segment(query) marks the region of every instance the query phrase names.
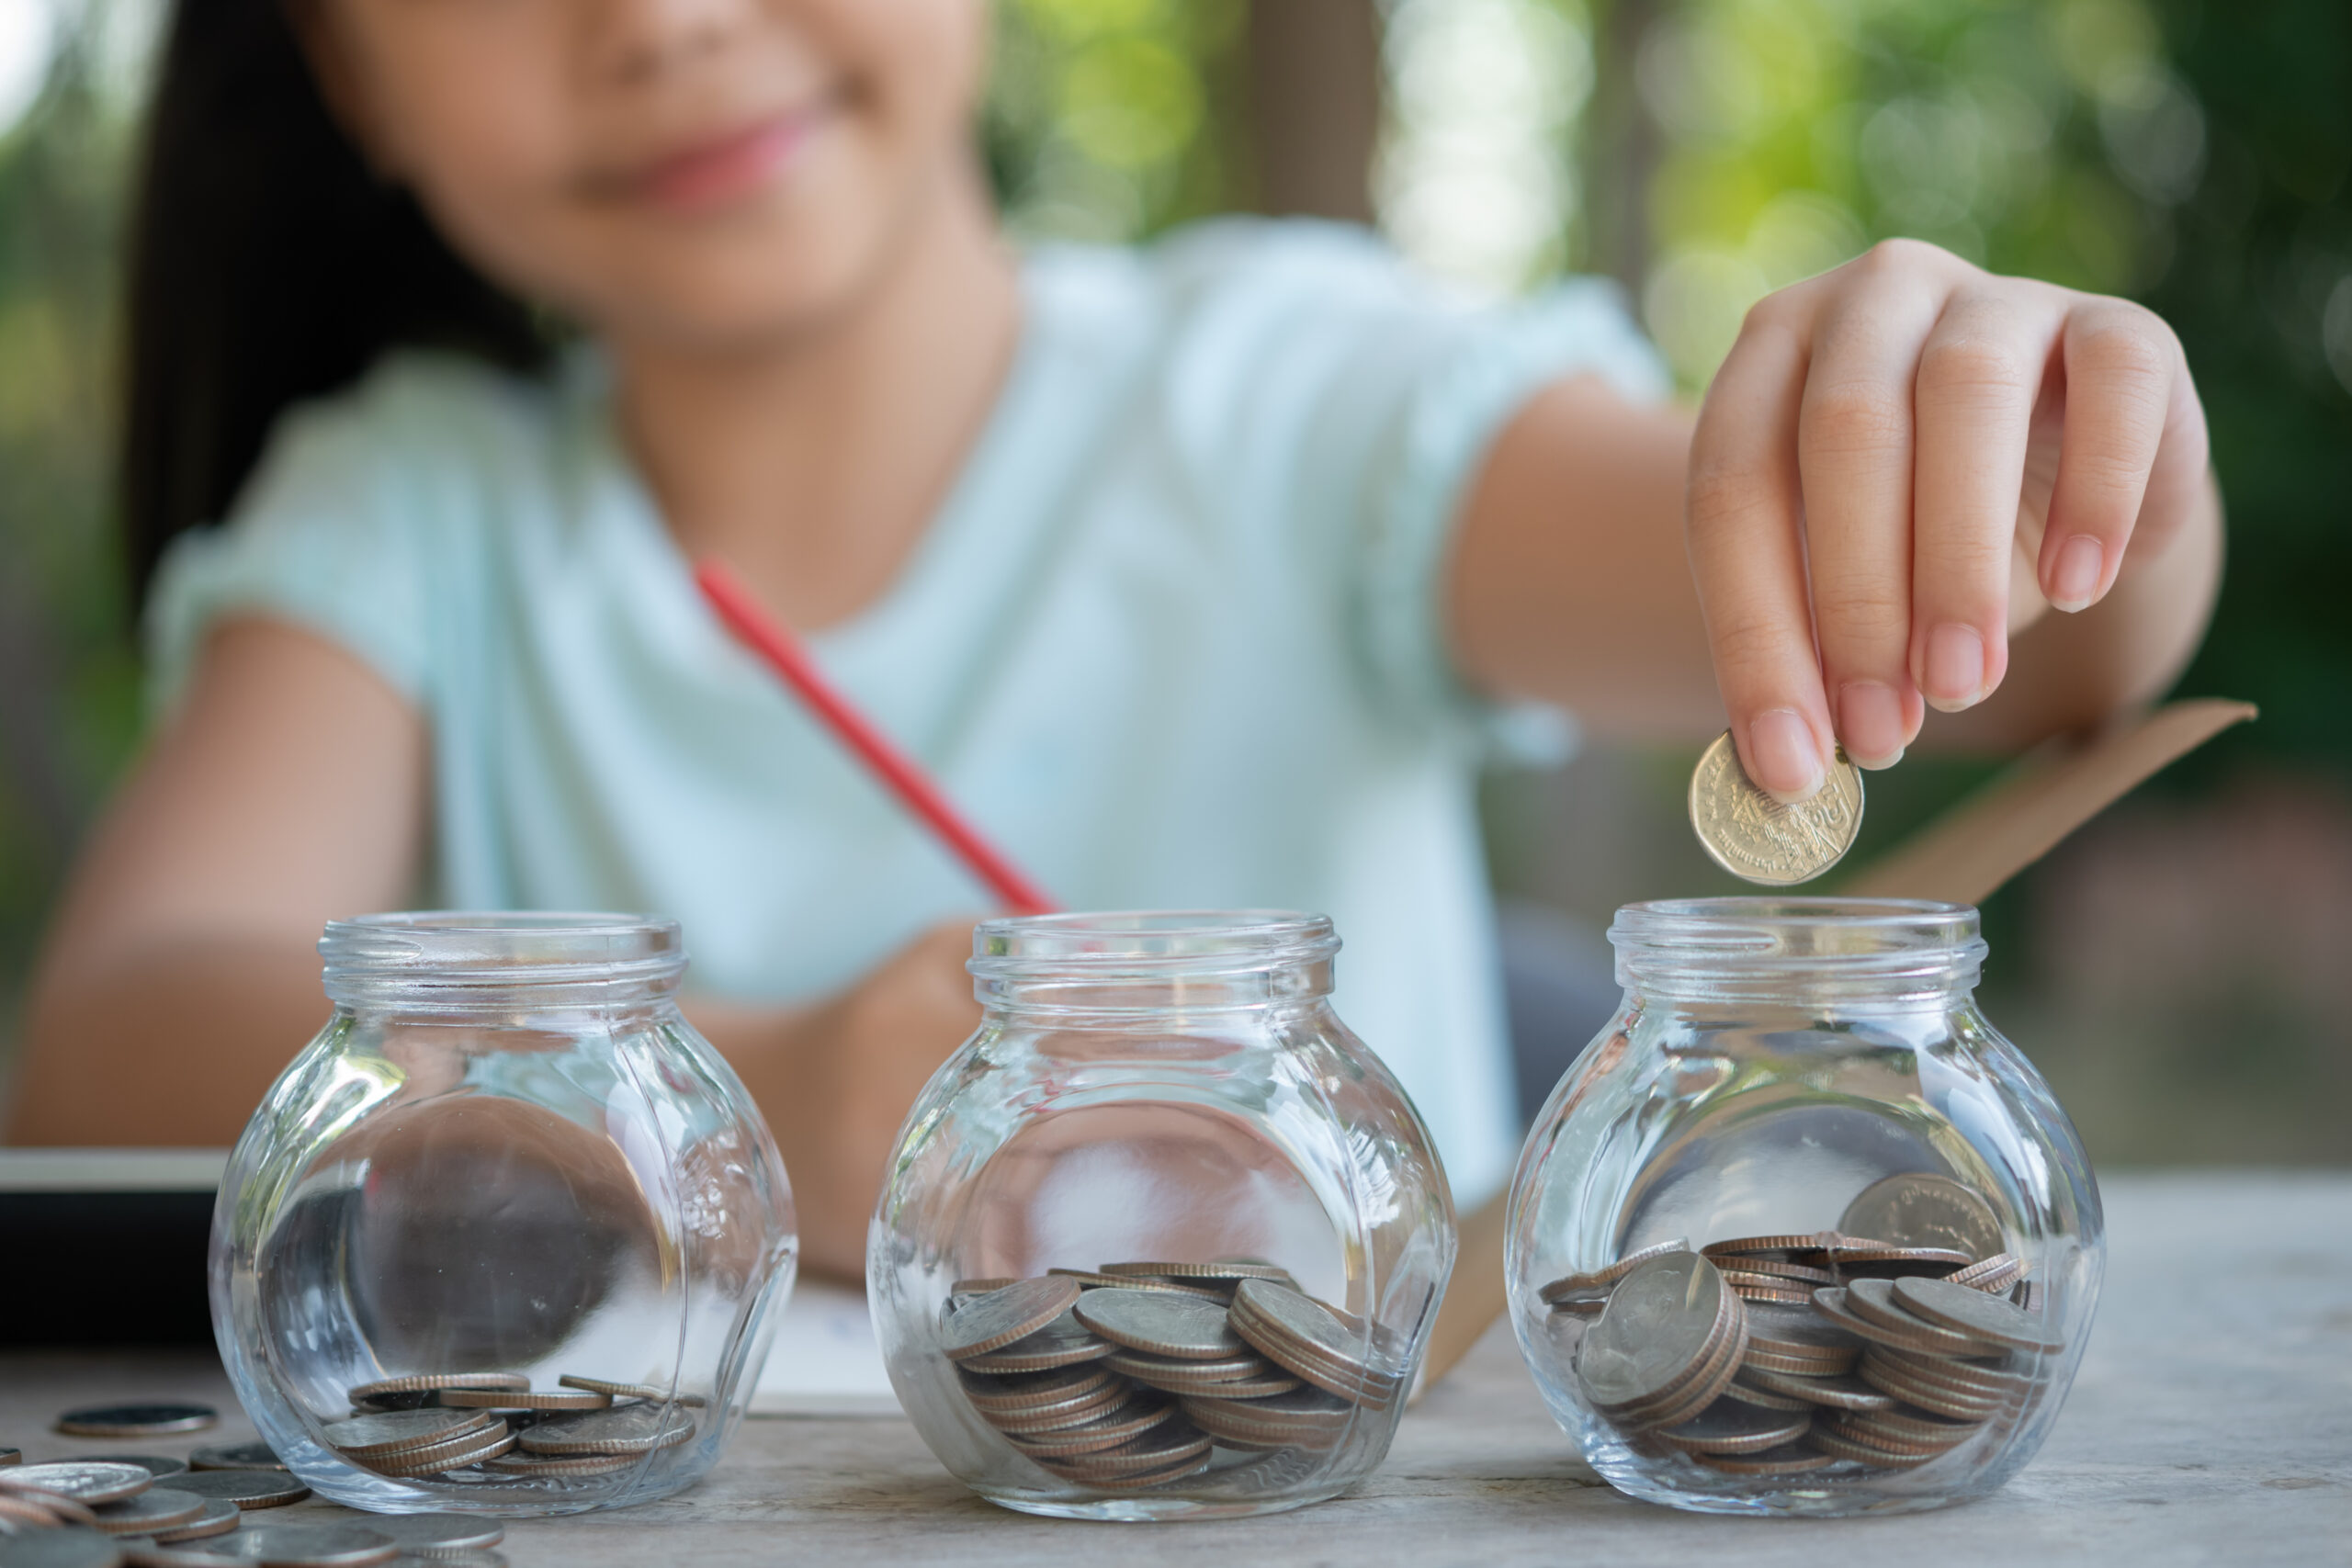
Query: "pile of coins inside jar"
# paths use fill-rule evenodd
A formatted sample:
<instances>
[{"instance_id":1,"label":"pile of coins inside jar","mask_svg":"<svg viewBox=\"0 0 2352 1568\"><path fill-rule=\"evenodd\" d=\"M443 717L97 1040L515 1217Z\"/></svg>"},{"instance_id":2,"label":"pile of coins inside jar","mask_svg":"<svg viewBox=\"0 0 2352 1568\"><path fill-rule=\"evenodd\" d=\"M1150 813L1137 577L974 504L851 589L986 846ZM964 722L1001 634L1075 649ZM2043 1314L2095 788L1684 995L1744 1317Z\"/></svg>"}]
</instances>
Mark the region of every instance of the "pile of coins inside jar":
<instances>
[{"instance_id":1,"label":"pile of coins inside jar","mask_svg":"<svg viewBox=\"0 0 2352 1568\"><path fill-rule=\"evenodd\" d=\"M676 1394L657 1387L574 1375L560 1376L558 1388L533 1390L530 1379L517 1372L469 1372L413 1375L373 1382L349 1389L352 1415L322 1427L324 1440L348 1461L390 1478L494 1481L499 1479L594 1476L633 1468L649 1453L687 1443L698 1430L690 1408L702 1404L700 1395Z\"/></svg>"},{"instance_id":2,"label":"pile of coins inside jar","mask_svg":"<svg viewBox=\"0 0 2352 1568\"><path fill-rule=\"evenodd\" d=\"M1576 1376L1589 1406L1638 1446L1678 1451L1714 1471L1765 1478L1796 1474L1845 1461L1888 1470L1924 1466L1987 1428L2016 1421L2037 1384L2036 1361L2064 1348L2035 1309L2020 1261L2000 1248L2000 1226L1981 1195L1950 1178L1911 1173L1883 1180L1855 1200L1837 1231L1720 1239L1693 1253L1682 1240L1642 1249L1601 1269L1555 1280L1539 1293L1554 1313L1594 1319L1577 1348Z\"/></svg>"},{"instance_id":3,"label":"pile of coins inside jar","mask_svg":"<svg viewBox=\"0 0 2352 1568\"><path fill-rule=\"evenodd\" d=\"M1274 1469L1341 1445L1360 1407L1385 1413L1406 1391L1403 1358L1382 1332L1305 1293L1283 1269L1260 1261L1112 1263L1097 1270L1057 1269L1030 1280L965 1280L953 1287L942 1329L943 1344L972 1408L1018 1452L1057 1477L1104 1492L1136 1492L1170 1485L1211 1469L1221 1448Z\"/></svg>"}]
</instances>

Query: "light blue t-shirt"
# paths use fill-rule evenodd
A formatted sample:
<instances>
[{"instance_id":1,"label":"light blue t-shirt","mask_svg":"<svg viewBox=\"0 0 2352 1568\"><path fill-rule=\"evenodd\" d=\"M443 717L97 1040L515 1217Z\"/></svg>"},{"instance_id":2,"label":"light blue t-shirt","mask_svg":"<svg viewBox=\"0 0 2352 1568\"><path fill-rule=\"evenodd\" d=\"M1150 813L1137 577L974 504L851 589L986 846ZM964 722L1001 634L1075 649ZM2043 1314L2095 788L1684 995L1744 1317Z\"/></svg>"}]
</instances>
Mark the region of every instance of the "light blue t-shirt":
<instances>
[{"instance_id":1,"label":"light blue t-shirt","mask_svg":"<svg viewBox=\"0 0 2352 1568\"><path fill-rule=\"evenodd\" d=\"M1219 221L1143 250L1045 249L1025 260L1021 344L995 409L914 556L877 604L810 641L838 685L935 773L983 829L1069 908L1290 907L1329 913L1343 939L1336 1007L1396 1072L1427 1120L1465 1204L1506 1179L1518 1144L1473 785L1499 716L1464 691L1449 665L1439 604L1450 521L1493 435L1537 385L1585 370L1647 397L1667 383L1607 285L1576 282L1511 309L1476 310L1447 299L1363 233L1321 224ZM257 612L311 628L353 650L425 715L432 740L432 832L421 897L447 907L635 908L682 919L700 989L740 999L802 999L847 983L932 920L986 908L987 897L714 621L617 440L594 355L535 381L453 356L398 353L349 389L288 413L229 524L179 539L156 581L149 628L158 705L184 683L209 623Z\"/></svg>"}]
</instances>

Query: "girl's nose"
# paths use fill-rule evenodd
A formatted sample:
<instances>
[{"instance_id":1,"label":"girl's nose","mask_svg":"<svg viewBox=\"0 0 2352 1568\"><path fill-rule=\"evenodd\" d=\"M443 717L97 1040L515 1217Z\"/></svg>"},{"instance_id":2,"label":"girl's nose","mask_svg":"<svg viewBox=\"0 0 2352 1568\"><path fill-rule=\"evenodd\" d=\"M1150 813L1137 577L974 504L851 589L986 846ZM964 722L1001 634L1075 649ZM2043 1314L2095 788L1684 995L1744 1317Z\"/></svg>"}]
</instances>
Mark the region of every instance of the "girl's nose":
<instances>
[{"instance_id":1,"label":"girl's nose","mask_svg":"<svg viewBox=\"0 0 2352 1568\"><path fill-rule=\"evenodd\" d=\"M588 6L590 58L597 75L630 84L650 81L705 56L721 52L745 31L758 7L758 0L595 0Z\"/></svg>"}]
</instances>

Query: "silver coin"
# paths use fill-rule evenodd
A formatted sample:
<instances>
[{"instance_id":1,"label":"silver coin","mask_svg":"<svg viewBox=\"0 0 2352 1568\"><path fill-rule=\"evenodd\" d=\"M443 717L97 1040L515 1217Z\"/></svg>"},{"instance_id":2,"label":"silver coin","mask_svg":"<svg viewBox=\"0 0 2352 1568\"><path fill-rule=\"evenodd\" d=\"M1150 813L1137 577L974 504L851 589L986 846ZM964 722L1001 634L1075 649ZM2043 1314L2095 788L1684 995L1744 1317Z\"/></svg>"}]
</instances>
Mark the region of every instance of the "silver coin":
<instances>
[{"instance_id":1,"label":"silver coin","mask_svg":"<svg viewBox=\"0 0 2352 1568\"><path fill-rule=\"evenodd\" d=\"M1073 1305L1083 1292L1079 1281L1066 1277L1049 1276L1020 1281L973 1299L942 1327L942 1349L948 1358L960 1360L1006 1347L1046 1326Z\"/></svg>"},{"instance_id":2,"label":"silver coin","mask_svg":"<svg viewBox=\"0 0 2352 1568\"><path fill-rule=\"evenodd\" d=\"M328 1444L353 1457L372 1458L445 1442L497 1425L497 1417L489 1412L430 1409L372 1414L325 1424L322 1430Z\"/></svg>"},{"instance_id":3,"label":"silver coin","mask_svg":"<svg viewBox=\"0 0 2352 1568\"><path fill-rule=\"evenodd\" d=\"M158 1478L187 1472L190 1467L187 1461L165 1456L141 1455L125 1455L109 1453L105 1456L107 1462L135 1465L148 1471L151 1475Z\"/></svg>"},{"instance_id":4,"label":"silver coin","mask_svg":"<svg viewBox=\"0 0 2352 1568\"><path fill-rule=\"evenodd\" d=\"M67 1411L55 1419L54 1429L65 1435L108 1438L167 1435L202 1430L218 1424L218 1412L209 1405L177 1403L147 1403L85 1407Z\"/></svg>"},{"instance_id":5,"label":"silver coin","mask_svg":"<svg viewBox=\"0 0 2352 1568\"><path fill-rule=\"evenodd\" d=\"M482 1463L504 1454L515 1447L516 1434L503 1423L490 1429L424 1450L408 1450L363 1461L381 1474L396 1478L413 1478L438 1475Z\"/></svg>"},{"instance_id":6,"label":"silver coin","mask_svg":"<svg viewBox=\"0 0 2352 1568\"><path fill-rule=\"evenodd\" d=\"M514 1450L483 1461L483 1469L499 1473L531 1476L582 1477L611 1473L637 1467L646 1461L645 1456L633 1454L593 1454L568 1456L539 1456L518 1450Z\"/></svg>"},{"instance_id":7,"label":"silver coin","mask_svg":"<svg viewBox=\"0 0 2352 1568\"><path fill-rule=\"evenodd\" d=\"M97 1529L109 1535L143 1535L193 1522L206 1511L206 1499L162 1489L152 1489L137 1495L96 1508Z\"/></svg>"},{"instance_id":8,"label":"silver coin","mask_svg":"<svg viewBox=\"0 0 2352 1568\"><path fill-rule=\"evenodd\" d=\"M508 1568L508 1559L502 1553L488 1549L434 1553L403 1551L390 1562L384 1568Z\"/></svg>"},{"instance_id":9,"label":"silver coin","mask_svg":"<svg viewBox=\"0 0 2352 1568\"><path fill-rule=\"evenodd\" d=\"M204 1509L197 1517L179 1526L154 1532L152 1539L159 1544L173 1544L213 1537L238 1529L243 1513L234 1503L223 1500L198 1499Z\"/></svg>"},{"instance_id":10,"label":"silver coin","mask_svg":"<svg viewBox=\"0 0 2352 1568\"><path fill-rule=\"evenodd\" d=\"M1067 1312L1044 1327L996 1350L960 1358L957 1363L965 1370L993 1374L1035 1371L1102 1359L1121 1348L1090 1331L1072 1314Z\"/></svg>"},{"instance_id":11,"label":"silver coin","mask_svg":"<svg viewBox=\"0 0 2352 1568\"><path fill-rule=\"evenodd\" d=\"M2008 1348L1939 1325L1912 1314L1897 1301L1893 1289L1900 1280L1882 1279L1856 1280L1840 1291L1824 1291L1821 1294L1833 1297L1850 1314L1844 1324L1850 1328L1856 1320L1865 1324L1874 1332L1864 1335L1884 1344L1943 1357L1992 1357L2003 1354ZM1816 1310L1830 1314L1830 1306L1816 1299Z\"/></svg>"},{"instance_id":12,"label":"silver coin","mask_svg":"<svg viewBox=\"0 0 2352 1568\"><path fill-rule=\"evenodd\" d=\"M503 1523L494 1518L476 1518L444 1513L367 1515L350 1521L390 1537L403 1552L438 1556L445 1552L496 1547L504 1538Z\"/></svg>"},{"instance_id":13,"label":"silver coin","mask_svg":"<svg viewBox=\"0 0 2352 1568\"><path fill-rule=\"evenodd\" d=\"M1892 1282L1893 1301L1912 1314L1941 1327L2004 1348L2049 1354L2064 1349L2064 1339L2052 1332L2039 1316L2000 1297L1945 1280L1904 1277Z\"/></svg>"},{"instance_id":14,"label":"silver coin","mask_svg":"<svg viewBox=\"0 0 2352 1568\"><path fill-rule=\"evenodd\" d=\"M1145 1262L1105 1263L1100 1271L1104 1275L1216 1281L1234 1283L1250 1279L1261 1279L1287 1284L1291 1280L1289 1272L1275 1265L1252 1261L1226 1260L1204 1263Z\"/></svg>"},{"instance_id":15,"label":"silver coin","mask_svg":"<svg viewBox=\"0 0 2352 1568\"><path fill-rule=\"evenodd\" d=\"M635 1454L674 1446L691 1439L697 1427L693 1416L666 1406L645 1404L548 1418L523 1431L520 1447L534 1454Z\"/></svg>"},{"instance_id":16,"label":"silver coin","mask_svg":"<svg viewBox=\"0 0 2352 1568\"><path fill-rule=\"evenodd\" d=\"M1248 1351L1249 1347L1228 1324L1226 1307L1182 1294L1104 1287L1086 1292L1073 1308L1080 1321L1102 1337L1139 1352L1185 1360L1225 1359Z\"/></svg>"},{"instance_id":17,"label":"silver coin","mask_svg":"<svg viewBox=\"0 0 2352 1568\"><path fill-rule=\"evenodd\" d=\"M440 1392L447 1389L503 1390L522 1391L530 1388L530 1379L525 1374L503 1371L420 1374L381 1379L351 1387L346 1393L353 1404L380 1410L413 1409L436 1404Z\"/></svg>"},{"instance_id":18,"label":"silver coin","mask_svg":"<svg viewBox=\"0 0 2352 1568\"><path fill-rule=\"evenodd\" d=\"M0 1481L0 1487L30 1489L51 1493L90 1506L119 1501L148 1490L156 1480L147 1470L136 1465L91 1461L62 1461L11 1468Z\"/></svg>"},{"instance_id":19,"label":"silver coin","mask_svg":"<svg viewBox=\"0 0 2352 1568\"><path fill-rule=\"evenodd\" d=\"M378 1568L400 1554L397 1543L372 1525L288 1525L256 1526L206 1541L175 1548L174 1562L260 1562L266 1568Z\"/></svg>"},{"instance_id":20,"label":"silver coin","mask_svg":"<svg viewBox=\"0 0 2352 1568\"><path fill-rule=\"evenodd\" d=\"M1950 1248L1965 1254L1971 1261L1991 1258L2002 1250L2004 1240L2001 1223L1992 1207L1977 1190L1950 1177L1924 1172L1906 1172L1886 1178L1863 1190L1849 1205L1838 1228L1846 1235L1874 1238L1904 1246Z\"/></svg>"},{"instance_id":21,"label":"silver coin","mask_svg":"<svg viewBox=\"0 0 2352 1568\"><path fill-rule=\"evenodd\" d=\"M1640 1248L1600 1269L1589 1272L1568 1274L1541 1288L1538 1298L1548 1305L1557 1305L1564 1302L1596 1297L1605 1299L1606 1291L1625 1275L1651 1258L1690 1249L1687 1239L1678 1239Z\"/></svg>"},{"instance_id":22,"label":"silver coin","mask_svg":"<svg viewBox=\"0 0 2352 1568\"><path fill-rule=\"evenodd\" d=\"M984 1414L1012 1415L1062 1406L1120 1385L1108 1369L1097 1362L1041 1372L992 1377L964 1373L962 1380L967 1400Z\"/></svg>"},{"instance_id":23,"label":"silver coin","mask_svg":"<svg viewBox=\"0 0 2352 1568\"><path fill-rule=\"evenodd\" d=\"M684 1407L699 1408L707 1404L704 1395L683 1392L674 1393L669 1390L655 1384L619 1382L577 1375L567 1374L559 1377L558 1382L561 1387L604 1393L613 1399L632 1399L671 1403Z\"/></svg>"},{"instance_id":24,"label":"silver coin","mask_svg":"<svg viewBox=\"0 0 2352 1568\"><path fill-rule=\"evenodd\" d=\"M1602 1410L1641 1404L1657 1399L1690 1381L1714 1349L1727 1292L1715 1267L1699 1253L1674 1253L1647 1260L1619 1282L1601 1315L1586 1334L1577 1355L1577 1374L1589 1400Z\"/></svg>"},{"instance_id":25,"label":"silver coin","mask_svg":"<svg viewBox=\"0 0 2352 1568\"><path fill-rule=\"evenodd\" d=\"M1137 1395L1081 1423L1056 1430L1033 1434L1009 1433L1007 1438L1022 1452L1032 1457L1065 1457L1118 1447L1179 1415L1177 1405Z\"/></svg>"},{"instance_id":26,"label":"silver coin","mask_svg":"<svg viewBox=\"0 0 2352 1568\"><path fill-rule=\"evenodd\" d=\"M0 1535L0 1568L117 1568L124 1560L118 1543L99 1530L82 1526L71 1526L50 1529L34 1529L13 1535Z\"/></svg>"},{"instance_id":27,"label":"silver coin","mask_svg":"<svg viewBox=\"0 0 2352 1568\"><path fill-rule=\"evenodd\" d=\"M1273 1332L1255 1348L1311 1381L1317 1381L1310 1365L1284 1360L1280 1350L1303 1351L1308 1361L1319 1361L1351 1382L1368 1380L1385 1382L1399 1376L1401 1368L1383 1364L1378 1341L1382 1337L1345 1319L1324 1303L1295 1291L1269 1281L1247 1280L1235 1292L1235 1313L1246 1325L1263 1325Z\"/></svg>"},{"instance_id":28,"label":"silver coin","mask_svg":"<svg viewBox=\"0 0 2352 1568\"><path fill-rule=\"evenodd\" d=\"M1783 805L1747 779L1728 729L1704 750L1694 771L1689 793L1690 816L1696 834L1709 856L1725 870L1746 880L1768 886L1788 886L1812 880L1834 866L1854 843L1864 811L1861 774L1838 748L1828 768L1825 784L1811 798L1793 806Z\"/></svg>"},{"instance_id":29,"label":"silver coin","mask_svg":"<svg viewBox=\"0 0 2352 1568\"><path fill-rule=\"evenodd\" d=\"M196 1471L243 1469L286 1470L287 1466L265 1442L252 1442L247 1444L201 1447L191 1451L189 1466Z\"/></svg>"},{"instance_id":30,"label":"silver coin","mask_svg":"<svg viewBox=\"0 0 2352 1568\"><path fill-rule=\"evenodd\" d=\"M1687 1453L1737 1453L1766 1450L1797 1439L1808 1430L1813 1420L1810 1410L1779 1411L1736 1401L1719 1399L1696 1416L1676 1426L1653 1431L1650 1435L1657 1440Z\"/></svg>"},{"instance_id":31,"label":"silver coin","mask_svg":"<svg viewBox=\"0 0 2352 1568\"><path fill-rule=\"evenodd\" d=\"M278 1507L300 1502L310 1495L310 1488L286 1472L253 1469L193 1472L161 1479L157 1486L206 1498L233 1503L242 1509L254 1510Z\"/></svg>"}]
</instances>

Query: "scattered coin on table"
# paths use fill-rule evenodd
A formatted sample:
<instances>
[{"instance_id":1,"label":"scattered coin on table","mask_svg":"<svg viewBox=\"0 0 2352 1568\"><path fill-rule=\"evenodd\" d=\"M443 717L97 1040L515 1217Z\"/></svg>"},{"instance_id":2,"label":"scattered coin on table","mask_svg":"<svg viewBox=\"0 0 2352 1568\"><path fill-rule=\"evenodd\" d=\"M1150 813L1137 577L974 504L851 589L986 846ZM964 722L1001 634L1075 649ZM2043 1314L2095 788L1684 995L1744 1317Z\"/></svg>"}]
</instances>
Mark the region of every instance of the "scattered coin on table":
<instances>
[{"instance_id":1,"label":"scattered coin on table","mask_svg":"<svg viewBox=\"0 0 2352 1568\"><path fill-rule=\"evenodd\" d=\"M140 1551L139 1561L162 1568L215 1568L231 1562L258 1562L266 1568L379 1568L401 1554L399 1545L371 1523L368 1525L271 1524L247 1527L229 1535L173 1547Z\"/></svg>"},{"instance_id":2,"label":"scattered coin on table","mask_svg":"<svg viewBox=\"0 0 2352 1568\"><path fill-rule=\"evenodd\" d=\"M214 1537L240 1528L243 1511L232 1501L215 1499L198 1499L204 1509L195 1518L178 1526L153 1532L151 1538L157 1544L173 1544Z\"/></svg>"},{"instance_id":3,"label":"scattered coin on table","mask_svg":"<svg viewBox=\"0 0 2352 1568\"><path fill-rule=\"evenodd\" d=\"M1729 730L1706 748L1695 767L1689 791L1689 810L1693 828L1705 852L1724 869L1751 883L1786 886L1814 879L1836 865L1855 841L1865 807L1861 774L1838 747L1820 789L1808 800L1787 806L1754 784L1745 773Z\"/></svg>"},{"instance_id":4,"label":"scattered coin on table","mask_svg":"<svg viewBox=\"0 0 2352 1568\"><path fill-rule=\"evenodd\" d=\"M143 1455L121 1455L109 1452L103 1456L107 1462L134 1465L148 1471L151 1475L159 1478L188 1472L190 1466L186 1461L165 1456Z\"/></svg>"},{"instance_id":5,"label":"scattered coin on table","mask_svg":"<svg viewBox=\"0 0 2352 1568\"><path fill-rule=\"evenodd\" d=\"M85 1407L68 1411L57 1417L53 1428L61 1434L84 1437L116 1438L168 1435L205 1430L218 1424L218 1411L208 1405L180 1403L144 1403Z\"/></svg>"},{"instance_id":6,"label":"scattered coin on table","mask_svg":"<svg viewBox=\"0 0 2352 1568\"><path fill-rule=\"evenodd\" d=\"M207 1509L207 1499L158 1488L119 1502L95 1507L96 1528L112 1536L146 1535L195 1522Z\"/></svg>"},{"instance_id":7,"label":"scattered coin on table","mask_svg":"<svg viewBox=\"0 0 2352 1568\"><path fill-rule=\"evenodd\" d=\"M311 1488L284 1471L242 1470L195 1471L157 1480L156 1486L207 1499L229 1502L248 1512L288 1506L311 1495Z\"/></svg>"},{"instance_id":8,"label":"scattered coin on table","mask_svg":"<svg viewBox=\"0 0 2352 1568\"><path fill-rule=\"evenodd\" d=\"M122 1500L150 1489L156 1478L141 1467L99 1461L60 1461L16 1467L0 1479L0 1488L51 1493L89 1506Z\"/></svg>"},{"instance_id":9,"label":"scattered coin on table","mask_svg":"<svg viewBox=\"0 0 2352 1568\"><path fill-rule=\"evenodd\" d=\"M943 1324L943 1343L971 1408L1025 1459L1063 1480L1104 1492L1145 1491L1208 1472L1220 1450L1279 1467L1343 1442L1360 1405L1385 1409L1404 1390L1400 1354L1361 1322L1303 1293L1286 1271L1261 1259L1111 1262L1094 1269L1057 1269L1035 1280L960 1280L950 1292Z\"/></svg>"},{"instance_id":10,"label":"scattered coin on table","mask_svg":"<svg viewBox=\"0 0 2352 1568\"><path fill-rule=\"evenodd\" d=\"M200 1447L191 1451L188 1463L195 1471L252 1469L285 1471L288 1467L265 1442L254 1442L236 1445Z\"/></svg>"},{"instance_id":11,"label":"scattered coin on table","mask_svg":"<svg viewBox=\"0 0 2352 1568\"><path fill-rule=\"evenodd\" d=\"M1841 1461L1886 1470L1924 1465L1995 1425L2016 1421L2041 1381L2039 1360L2065 1348L2047 1318L2003 1295L2021 1280L2023 1265L2007 1251L1992 1203L1951 1178L1917 1173L1876 1182L1849 1205L1839 1231L1726 1237L1691 1252L1679 1241L1645 1248L1606 1268L1566 1276L1537 1292L1554 1314L1594 1319L1577 1343L1575 1371L1588 1404L1639 1448L1678 1450L1725 1475L1795 1476ZM1893 1234L1860 1235L1861 1222Z\"/></svg>"},{"instance_id":12,"label":"scattered coin on table","mask_svg":"<svg viewBox=\"0 0 2352 1568\"><path fill-rule=\"evenodd\" d=\"M503 1521L440 1513L403 1515L370 1515L347 1521L390 1537L404 1554L426 1554L438 1560L449 1553L496 1547L505 1535Z\"/></svg>"}]
</instances>

